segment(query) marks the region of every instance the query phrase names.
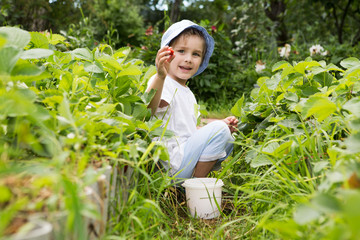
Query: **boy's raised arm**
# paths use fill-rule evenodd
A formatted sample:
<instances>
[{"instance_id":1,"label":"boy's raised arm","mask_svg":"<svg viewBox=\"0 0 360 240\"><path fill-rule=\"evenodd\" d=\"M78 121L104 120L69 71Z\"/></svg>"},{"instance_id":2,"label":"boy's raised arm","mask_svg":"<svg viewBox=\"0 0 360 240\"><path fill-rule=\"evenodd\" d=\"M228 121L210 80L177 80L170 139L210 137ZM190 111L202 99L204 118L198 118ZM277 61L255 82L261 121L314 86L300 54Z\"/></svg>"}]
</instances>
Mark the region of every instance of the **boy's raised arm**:
<instances>
[{"instance_id":1,"label":"boy's raised arm","mask_svg":"<svg viewBox=\"0 0 360 240\"><path fill-rule=\"evenodd\" d=\"M172 50L170 46L165 46L159 50L156 57L155 64L156 62L157 72L155 76L155 77L148 87L146 91L146 92L150 92L153 88L156 92L153 98L147 108L151 108L153 114L155 113L157 108L160 104L162 91L167 73L168 73L169 65L172 60L172 59L176 56L172 54Z\"/></svg>"}]
</instances>

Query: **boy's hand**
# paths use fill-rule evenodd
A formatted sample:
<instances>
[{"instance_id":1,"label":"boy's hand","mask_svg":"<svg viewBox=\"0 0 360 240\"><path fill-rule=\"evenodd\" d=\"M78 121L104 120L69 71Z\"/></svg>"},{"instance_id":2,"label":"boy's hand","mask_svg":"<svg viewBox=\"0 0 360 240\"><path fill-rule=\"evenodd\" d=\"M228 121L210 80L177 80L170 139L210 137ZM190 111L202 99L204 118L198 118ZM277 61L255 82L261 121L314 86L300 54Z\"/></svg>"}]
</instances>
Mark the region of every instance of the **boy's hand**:
<instances>
[{"instance_id":1,"label":"boy's hand","mask_svg":"<svg viewBox=\"0 0 360 240\"><path fill-rule=\"evenodd\" d=\"M175 57L174 52L174 51L171 47L167 46L165 46L159 50L156 57L155 62L157 69L157 73L159 77L165 79L166 76L168 72L170 63L174 58Z\"/></svg>"},{"instance_id":2,"label":"boy's hand","mask_svg":"<svg viewBox=\"0 0 360 240\"><path fill-rule=\"evenodd\" d=\"M230 116L222 120L228 125L228 126L231 133L236 132L234 131L238 131L237 130L238 119L237 118L233 116Z\"/></svg>"}]
</instances>

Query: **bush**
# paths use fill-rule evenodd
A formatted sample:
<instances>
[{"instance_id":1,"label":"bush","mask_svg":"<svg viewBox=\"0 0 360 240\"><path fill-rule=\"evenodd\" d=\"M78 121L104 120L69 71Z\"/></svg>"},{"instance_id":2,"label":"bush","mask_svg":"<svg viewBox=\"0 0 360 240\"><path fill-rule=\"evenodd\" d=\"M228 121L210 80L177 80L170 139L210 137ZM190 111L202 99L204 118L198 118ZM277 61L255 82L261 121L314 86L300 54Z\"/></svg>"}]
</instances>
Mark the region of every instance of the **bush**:
<instances>
[{"instance_id":1,"label":"bush","mask_svg":"<svg viewBox=\"0 0 360 240\"><path fill-rule=\"evenodd\" d=\"M308 58L291 64L285 60L272 65L272 73L257 80L258 88L253 89L249 97L239 99L232 109L233 113L241 119L239 126L240 131L236 138L236 150L242 156L232 167L229 177L232 183L238 183L234 186L235 196L242 192L241 201L251 212L250 221L259 223L253 237L301 239L317 238L328 239L334 236L338 239L355 239L359 237L359 230L354 227L353 221L360 219L359 209L354 205L359 197L360 143L359 139L360 79L360 61L353 57L342 60L339 67L333 64Z\"/></svg>"}]
</instances>

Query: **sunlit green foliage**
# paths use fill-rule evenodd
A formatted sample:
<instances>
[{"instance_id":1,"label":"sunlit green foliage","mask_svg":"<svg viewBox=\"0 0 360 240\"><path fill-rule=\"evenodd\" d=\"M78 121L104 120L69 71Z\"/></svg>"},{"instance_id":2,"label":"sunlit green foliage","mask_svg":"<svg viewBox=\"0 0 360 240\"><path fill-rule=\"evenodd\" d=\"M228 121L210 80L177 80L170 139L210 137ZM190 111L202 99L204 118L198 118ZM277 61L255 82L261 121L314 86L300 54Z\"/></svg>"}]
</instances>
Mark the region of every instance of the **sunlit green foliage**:
<instances>
[{"instance_id":1,"label":"sunlit green foliage","mask_svg":"<svg viewBox=\"0 0 360 240\"><path fill-rule=\"evenodd\" d=\"M98 218L99 214L84 196L84 188L98 177L89 169L96 167L101 169L108 165L121 169L125 166L134 169L131 178L137 179L132 192L137 196L135 201L153 202L146 191L142 192L141 187L151 178L149 174L154 168L159 158L166 160L167 156L162 145L150 142L154 136L164 136L165 132L160 129L161 120L149 120L150 112L147 107L150 97L145 92L146 82L154 74L155 68L145 66L141 60L128 58L130 47L121 48L115 51L108 45L102 45L92 50L80 48L65 52L58 51L57 46L67 45L65 38L60 35L47 33L29 32L13 27L2 27L0 31L0 80L0 132L0 169L2 198L1 203L1 216L5 216L0 225L0 236L7 232L7 228L21 212L46 212L47 216L58 211L67 211L68 233L76 239L86 239L87 233L84 217ZM39 186L50 193L42 201ZM154 212L162 216L154 201ZM127 204L123 198L120 203L114 200L115 205ZM124 189L114 190L121 195ZM128 201L133 202L135 197L130 197ZM125 214L120 211L116 217ZM21 186L28 178L27 185ZM132 209L138 208L131 204ZM34 208L34 203L40 205Z\"/></svg>"}]
</instances>

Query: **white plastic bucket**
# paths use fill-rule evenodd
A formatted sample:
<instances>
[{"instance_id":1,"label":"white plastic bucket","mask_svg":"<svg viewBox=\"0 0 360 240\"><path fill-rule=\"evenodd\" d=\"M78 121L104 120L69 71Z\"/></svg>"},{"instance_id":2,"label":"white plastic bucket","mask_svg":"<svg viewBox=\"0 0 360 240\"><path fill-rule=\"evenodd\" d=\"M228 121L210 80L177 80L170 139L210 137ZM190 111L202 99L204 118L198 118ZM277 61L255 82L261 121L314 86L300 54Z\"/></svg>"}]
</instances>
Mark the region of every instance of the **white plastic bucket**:
<instances>
[{"instance_id":1,"label":"white plastic bucket","mask_svg":"<svg viewBox=\"0 0 360 240\"><path fill-rule=\"evenodd\" d=\"M204 219L209 219L217 217L220 215L222 195L222 190L223 182L221 179L213 178L194 178L185 180L182 186L185 187L187 204L191 214L194 217L198 217Z\"/></svg>"}]
</instances>

